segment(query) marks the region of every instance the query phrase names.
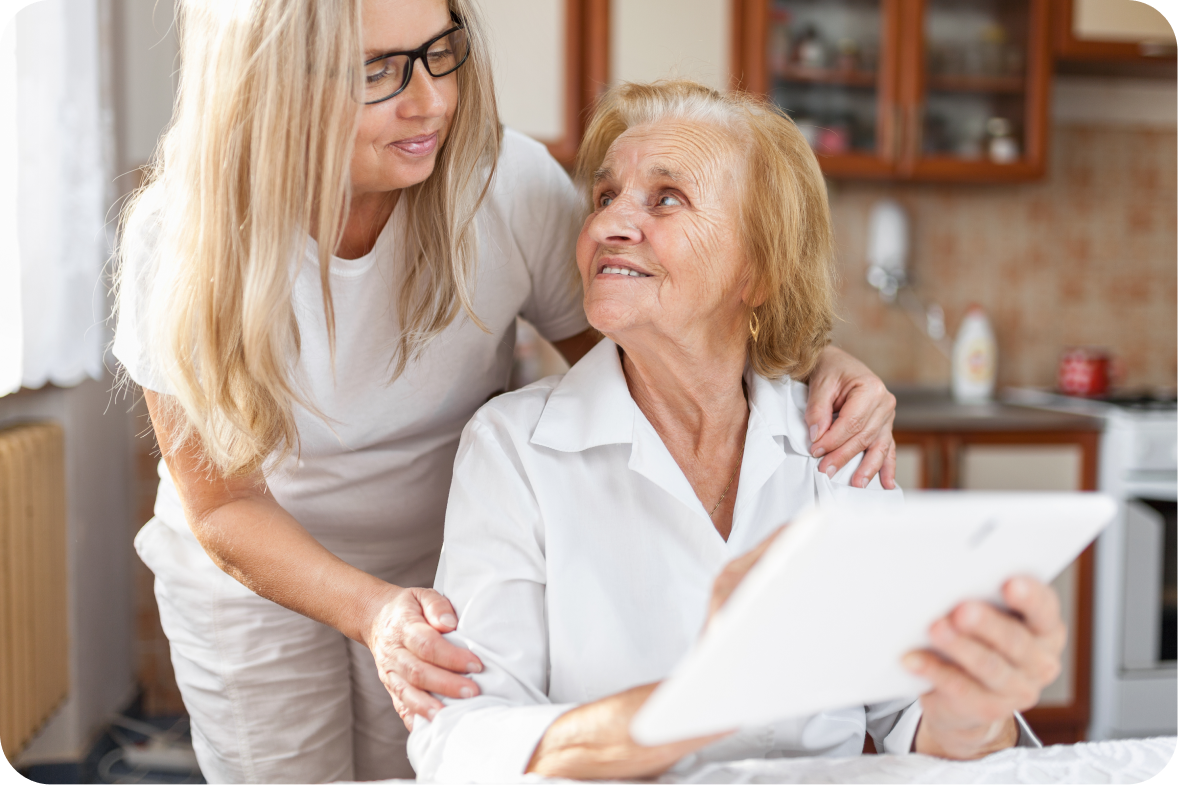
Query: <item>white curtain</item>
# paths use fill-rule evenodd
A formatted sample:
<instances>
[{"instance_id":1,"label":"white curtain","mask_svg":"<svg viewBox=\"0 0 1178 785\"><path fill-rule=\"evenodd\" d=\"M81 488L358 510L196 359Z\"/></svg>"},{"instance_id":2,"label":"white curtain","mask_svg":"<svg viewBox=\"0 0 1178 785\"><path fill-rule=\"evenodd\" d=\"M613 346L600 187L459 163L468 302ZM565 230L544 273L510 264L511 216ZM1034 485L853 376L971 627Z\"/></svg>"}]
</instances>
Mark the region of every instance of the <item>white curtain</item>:
<instances>
[{"instance_id":1,"label":"white curtain","mask_svg":"<svg viewBox=\"0 0 1178 785\"><path fill-rule=\"evenodd\" d=\"M49 382L66 387L103 374L103 350L108 340L104 268L109 256L107 217L112 169L110 151L111 109L103 99L98 0L41 0L23 8L15 18L16 233L1 231L8 263L0 267L0 308L5 312L0 321L5 349L0 349L0 395L20 385L35 388ZM7 75L0 77L0 96L5 90ZM9 167L11 154L7 152L0 166ZM18 350L11 336L19 329ZM0 221L11 221L11 210Z\"/></svg>"}]
</instances>

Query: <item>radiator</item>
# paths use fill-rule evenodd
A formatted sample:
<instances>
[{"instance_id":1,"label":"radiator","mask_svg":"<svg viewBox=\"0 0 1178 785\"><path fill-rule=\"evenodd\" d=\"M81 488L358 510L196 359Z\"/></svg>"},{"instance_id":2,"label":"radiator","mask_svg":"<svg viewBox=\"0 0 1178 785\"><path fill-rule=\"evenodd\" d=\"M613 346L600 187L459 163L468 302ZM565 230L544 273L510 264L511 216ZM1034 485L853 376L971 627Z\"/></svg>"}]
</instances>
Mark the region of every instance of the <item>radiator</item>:
<instances>
[{"instance_id":1,"label":"radiator","mask_svg":"<svg viewBox=\"0 0 1178 785\"><path fill-rule=\"evenodd\" d=\"M68 642L67 637L64 437L60 426L50 423L28 423L0 430L0 743L10 761L19 753L68 693Z\"/></svg>"}]
</instances>

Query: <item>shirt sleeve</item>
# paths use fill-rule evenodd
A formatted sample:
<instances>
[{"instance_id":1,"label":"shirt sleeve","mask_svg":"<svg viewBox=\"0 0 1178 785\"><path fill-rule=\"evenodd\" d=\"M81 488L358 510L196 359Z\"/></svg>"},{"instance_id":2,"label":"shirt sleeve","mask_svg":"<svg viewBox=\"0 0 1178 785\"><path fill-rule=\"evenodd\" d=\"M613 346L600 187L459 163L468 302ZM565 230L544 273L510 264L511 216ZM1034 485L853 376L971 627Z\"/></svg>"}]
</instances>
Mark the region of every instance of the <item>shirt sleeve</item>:
<instances>
[{"instance_id":1,"label":"shirt sleeve","mask_svg":"<svg viewBox=\"0 0 1178 785\"><path fill-rule=\"evenodd\" d=\"M904 698L866 706L867 728L872 737L876 750L882 754L907 754L914 751L915 738L922 715L922 708L919 699ZM1018 736L1015 747L1041 748L1042 744L1019 712L1015 712L1014 717L1018 727Z\"/></svg>"},{"instance_id":2,"label":"shirt sleeve","mask_svg":"<svg viewBox=\"0 0 1178 785\"><path fill-rule=\"evenodd\" d=\"M165 374L152 355L152 343L147 311L157 285L158 213L152 206L154 192L150 190L141 199L124 233L120 258L117 319L112 352L130 379L140 386L161 393L168 394L172 391Z\"/></svg>"},{"instance_id":3,"label":"shirt sleeve","mask_svg":"<svg viewBox=\"0 0 1178 785\"><path fill-rule=\"evenodd\" d=\"M567 173L542 147L533 153L524 167L528 172L519 189L519 201L512 217L512 232L519 239L531 280L531 291L520 312L548 341L560 341L589 329L583 306L583 294L576 266L575 246L585 211L583 202ZM517 145L524 140L514 140Z\"/></svg>"},{"instance_id":4,"label":"shirt sleeve","mask_svg":"<svg viewBox=\"0 0 1178 785\"><path fill-rule=\"evenodd\" d=\"M431 721L416 719L408 744L408 754L420 781L519 781L537 745L553 721L574 706L553 704L548 698L548 639L545 612L546 573L543 530L538 507L516 450L499 428L488 424L485 412L476 415L463 433L456 460L445 524L445 541L435 587L449 598L457 611L460 627L446 639L477 654L485 668L473 677L482 694L466 700L441 698L445 706Z\"/></svg>"}]
</instances>

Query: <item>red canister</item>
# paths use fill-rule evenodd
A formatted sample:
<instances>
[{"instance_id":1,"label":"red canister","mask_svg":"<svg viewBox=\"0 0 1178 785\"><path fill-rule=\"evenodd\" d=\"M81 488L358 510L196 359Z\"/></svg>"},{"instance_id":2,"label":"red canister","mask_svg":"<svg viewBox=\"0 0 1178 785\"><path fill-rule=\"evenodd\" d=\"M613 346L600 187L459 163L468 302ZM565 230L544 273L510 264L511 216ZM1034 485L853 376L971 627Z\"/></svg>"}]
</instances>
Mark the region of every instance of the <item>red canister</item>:
<instances>
[{"instance_id":1,"label":"red canister","mask_svg":"<svg viewBox=\"0 0 1178 785\"><path fill-rule=\"evenodd\" d=\"M1109 390L1111 357L1107 351L1093 348L1070 348L1061 353L1059 365L1057 384L1060 392L1067 395L1090 397L1105 395Z\"/></svg>"}]
</instances>

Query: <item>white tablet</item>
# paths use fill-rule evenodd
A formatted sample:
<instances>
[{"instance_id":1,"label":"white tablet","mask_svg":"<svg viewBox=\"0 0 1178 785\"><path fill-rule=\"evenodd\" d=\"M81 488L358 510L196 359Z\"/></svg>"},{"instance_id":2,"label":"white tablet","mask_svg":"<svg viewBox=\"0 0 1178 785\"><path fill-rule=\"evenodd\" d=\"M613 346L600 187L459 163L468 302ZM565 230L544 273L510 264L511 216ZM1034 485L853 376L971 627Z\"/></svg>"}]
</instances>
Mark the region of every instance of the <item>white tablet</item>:
<instances>
[{"instance_id":1,"label":"white tablet","mask_svg":"<svg viewBox=\"0 0 1178 785\"><path fill-rule=\"evenodd\" d=\"M1090 493L997 493L931 492L910 494L904 503L884 506L842 502L811 510L790 524L741 583L698 642L648 700L631 723L631 734L641 744L658 744L839 708L922 694L932 685L904 670L899 660L908 651L929 646L928 627L963 600L977 598L1000 604L1001 584L1014 575L1028 575L1048 583L1075 558L1115 516L1116 504L1109 496Z\"/></svg>"}]
</instances>

